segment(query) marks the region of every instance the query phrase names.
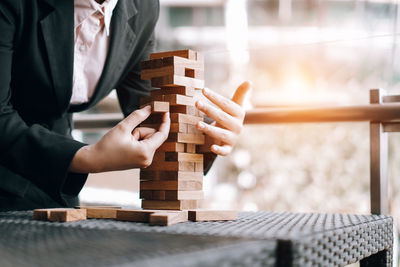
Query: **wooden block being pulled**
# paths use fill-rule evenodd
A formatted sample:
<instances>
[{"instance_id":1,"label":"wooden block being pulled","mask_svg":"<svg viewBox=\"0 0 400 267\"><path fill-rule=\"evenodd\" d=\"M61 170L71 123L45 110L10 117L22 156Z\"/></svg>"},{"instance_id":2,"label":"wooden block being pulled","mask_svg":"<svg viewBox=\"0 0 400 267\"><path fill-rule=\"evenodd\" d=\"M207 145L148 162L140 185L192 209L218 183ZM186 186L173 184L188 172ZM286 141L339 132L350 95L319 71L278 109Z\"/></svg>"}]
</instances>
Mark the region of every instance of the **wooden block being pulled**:
<instances>
[{"instance_id":1,"label":"wooden block being pulled","mask_svg":"<svg viewBox=\"0 0 400 267\"><path fill-rule=\"evenodd\" d=\"M142 208L144 209L175 210L187 210L196 209L197 207L197 201L195 200L185 200L169 201L143 200L142 201Z\"/></svg>"},{"instance_id":2,"label":"wooden block being pulled","mask_svg":"<svg viewBox=\"0 0 400 267\"><path fill-rule=\"evenodd\" d=\"M178 171L180 172L172 171L149 171L145 169L141 169L140 172L140 179L143 180L169 180L190 181L195 181L202 182L203 180L203 173L201 172L188 172Z\"/></svg>"},{"instance_id":3,"label":"wooden block being pulled","mask_svg":"<svg viewBox=\"0 0 400 267\"><path fill-rule=\"evenodd\" d=\"M205 140L205 136L202 134L197 134L179 133L170 133L167 140L169 142L189 143L190 144L204 144Z\"/></svg>"},{"instance_id":4,"label":"wooden block being pulled","mask_svg":"<svg viewBox=\"0 0 400 267\"><path fill-rule=\"evenodd\" d=\"M168 226L188 221L188 212L186 211L174 212L167 211L163 212L151 213L149 220L151 226Z\"/></svg>"},{"instance_id":5,"label":"wooden block being pulled","mask_svg":"<svg viewBox=\"0 0 400 267\"><path fill-rule=\"evenodd\" d=\"M238 216L238 215L237 211L225 210L189 210L189 220L198 222L201 221L220 221L237 220Z\"/></svg>"},{"instance_id":6,"label":"wooden block being pulled","mask_svg":"<svg viewBox=\"0 0 400 267\"><path fill-rule=\"evenodd\" d=\"M166 152L165 155L165 160L168 161L179 161L198 162L203 162L203 154L188 153L174 152Z\"/></svg>"},{"instance_id":7,"label":"wooden block being pulled","mask_svg":"<svg viewBox=\"0 0 400 267\"><path fill-rule=\"evenodd\" d=\"M169 112L169 102L161 101L152 101L151 104L152 112L157 113L162 113Z\"/></svg>"},{"instance_id":8,"label":"wooden block being pulled","mask_svg":"<svg viewBox=\"0 0 400 267\"><path fill-rule=\"evenodd\" d=\"M165 191L165 200L199 200L204 199L204 193L202 190L190 191L179 191L175 190L173 191Z\"/></svg>"},{"instance_id":9,"label":"wooden block being pulled","mask_svg":"<svg viewBox=\"0 0 400 267\"><path fill-rule=\"evenodd\" d=\"M49 220L49 221L54 222L73 222L82 220L86 220L87 216L87 210L85 209L61 209L57 210L54 210L50 211Z\"/></svg>"},{"instance_id":10,"label":"wooden block being pulled","mask_svg":"<svg viewBox=\"0 0 400 267\"><path fill-rule=\"evenodd\" d=\"M163 52L158 52L150 54L150 60L154 59L158 59L162 58L175 56L179 57L188 58L186 59L196 60L197 58L197 54L195 51L188 49L184 49L186 50L167 51Z\"/></svg>"},{"instance_id":11,"label":"wooden block being pulled","mask_svg":"<svg viewBox=\"0 0 400 267\"><path fill-rule=\"evenodd\" d=\"M185 114L180 114L172 113L174 114L170 114L171 122L174 123L184 123L188 124L195 125L200 121L203 121L203 117L194 116Z\"/></svg>"},{"instance_id":12,"label":"wooden block being pulled","mask_svg":"<svg viewBox=\"0 0 400 267\"><path fill-rule=\"evenodd\" d=\"M200 181L187 181L173 180L149 181L141 180L140 183L140 189L143 190L172 190L187 191L191 191L202 190L202 182Z\"/></svg>"},{"instance_id":13,"label":"wooden block being pulled","mask_svg":"<svg viewBox=\"0 0 400 267\"><path fill-rule=\"evenodd\" d=\"M185 147L184 144L175 142L164 142L157 150L157 151L172 152L183 152L185 151Z\"/></svg>"},{"instance_id":14,"label":"wooden block being pulled","mask_svg":"<svg viewBox=\"0 0 400 267\"><path fill-rule=\"evenodd\" d=\"M180 95L193 96L195 95L195 91L194 88L182 86L177 86L179 87L163 87L160 89L152 90L150 93L151 96L162 95L178 94Z\"/></svg>"},{"instance_id":15,"label":"wooden block being pulled","mask_svg":"<svg viewBox=\"0 0 400 267\"><path fill-rule=\"evenodd\" d=\"M169 103L171 106L175 105L179 105L194 106L194 99L195 98L191 97L177 94L174 94L170 95L164 95L164 101L169 102Z\"/></svg>"}]
</instances>

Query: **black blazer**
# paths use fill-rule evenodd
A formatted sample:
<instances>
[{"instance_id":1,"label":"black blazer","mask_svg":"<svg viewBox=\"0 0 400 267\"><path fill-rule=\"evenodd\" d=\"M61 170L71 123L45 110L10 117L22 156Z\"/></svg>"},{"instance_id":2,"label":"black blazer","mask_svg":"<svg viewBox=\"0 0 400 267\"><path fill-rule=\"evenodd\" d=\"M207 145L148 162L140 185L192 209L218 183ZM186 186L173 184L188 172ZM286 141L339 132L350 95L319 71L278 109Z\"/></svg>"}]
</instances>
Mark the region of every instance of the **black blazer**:
<instances>
[{"instance_id":1,"label":"black blazer","mask_svg":"<svg viewBox=\"0 0 400 267\"><path fill-rule=\"evenodd\" d=\"M89 103L73 107L69 104L72 93L73 61L74 53L74 0L0 0L0 209L22 209L45 206L70 206L76 203L76 197L87 179L87 174L73 174L68 172L69 166L75 154L84 144L73 140L70 135L72 127L71 114L94 106L114 88L116 87L122 111L126 115L139 106L139 97L146 95L151 88L149 82L140 80L140 62L148 57L154 47L154 37L153 33L159 12L159 0L119 0L113 14L111 25L111 43L104 70L94 94ZM41 192L55 201L51 204L36 199L31 200L36 204L27 207L22 200L32 191Z\"/></svg>"}]
</instances>

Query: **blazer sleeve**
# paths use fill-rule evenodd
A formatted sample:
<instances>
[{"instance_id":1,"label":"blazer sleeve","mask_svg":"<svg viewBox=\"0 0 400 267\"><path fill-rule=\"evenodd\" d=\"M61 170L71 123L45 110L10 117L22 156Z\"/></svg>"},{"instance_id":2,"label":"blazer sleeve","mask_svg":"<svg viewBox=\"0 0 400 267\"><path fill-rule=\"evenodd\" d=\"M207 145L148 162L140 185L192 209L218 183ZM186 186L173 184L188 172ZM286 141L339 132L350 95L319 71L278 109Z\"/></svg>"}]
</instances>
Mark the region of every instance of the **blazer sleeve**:
<instances>
[{"instance_id":1,"label":"blazer sleeve","mask_svg":"<svg viewBox=\"0 0 400 267\"><path fill-rule=\"evenodd\" d=\"M11 102L13 88L11 88L13 54L18 29L19 16L17 7L11 5L9 1L0 2L0 31L1 35L0 40L0 164L34 183L55 199L59 199L60 193L67 178L70 164L75 154L84 144L75 141L68 137L54 133L37 124L27 125L14 108Z\"/></svg>"}]
</instances>

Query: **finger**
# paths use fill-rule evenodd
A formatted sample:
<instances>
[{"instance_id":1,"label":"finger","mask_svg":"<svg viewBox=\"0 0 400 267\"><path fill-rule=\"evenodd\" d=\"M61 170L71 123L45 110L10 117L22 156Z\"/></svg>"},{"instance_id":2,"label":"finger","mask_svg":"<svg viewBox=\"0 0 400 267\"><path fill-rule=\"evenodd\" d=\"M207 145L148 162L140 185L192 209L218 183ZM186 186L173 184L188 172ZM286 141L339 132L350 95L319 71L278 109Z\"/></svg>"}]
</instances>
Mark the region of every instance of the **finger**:
<instances>
[{"instance_id":1,"label":"finger","mask_svg":"<svg viewBox=\"0 0 400 267\"><path fill-rule=\"evenodd\" d=\"M214 141L220 142L225 144L232 145L236 143L236 140L237 136L233 133L232 132L225 129L223 129L219 127L212 126L203 122L198 122L197 124L197 128L205 134L209 136L214 139Z\"/></svg>"},{"instance_id":2,"label":"finger","mask_svg":"<svg viewBox=\"0 0 400 267\"><path fill-rule=\"evenodd\" d=\"M251 91L252 85L250 81L245 81L237 88L231 100L241 106L243 106L243 104L247 96L248 95L249 95Z\"/></svg>"},{"instance_id":3,"label":"finger","mask_svg":"<svg viewBox=\"0 0 400 267\"><path fill-rule=\"evenodd\" d=\"M219 125L220 125L225 128L233 131L238 133L241 129L241 125L235 118L221 110L217 108L205 103L202 101L197 101L196 103L196 107L201 111L205 113L208 117L212 118Z\"/></svg>"},{"instance_id":4,"label":"finger","mask_svg":"<svg viewBox=\"0 0 400 267\"><path fill-rule=\"evenodd\" d=\"M211 151L216 154L222 156L226 156L231 153L232 149L232 146L228 145L221 145L223 146L215 145L215 144L210 147Z\"/></svg>"},{"instance_id":5,"label":"finger","mask_svg":"<svg viewBox=\"0 0 400 267\"><path fill-rule=\"evenodd\" d=\"M120 122L120 124L128 129L132 129L131 130L135 128L142 122L150 116L151 112L151 106L146 106L133 112Z\"/></svg>"},{"instance_id":6,"label":"finger","mask_svg":"<svg viewBox=\"0 0 400 267\"><path fill-rule=\"evenodd\" d=\"M240 116L242 111L241 107L237 104L229 99L218 94L209 89L205 88L203 90L203 95L213 103L227 113L233 116Z\"/></svg>"},{"instance_id":7,"label":"finger","mask_svg":"<svg viewBox=\"0 0 400 267\"><path fill-rule=\"evenodd\" d=\"M156 132L156 130L152 128L144 127L138 127L133 131L133 135L136 140L145 139L147 138Z\"/></svg>"},{"instance_id":8,"label":"finger","mask_svg":"<svg viewBox=\"0 0 400 267\"><path fill-rule=\"evenodd\" d=\"M140 142L147 143L151 148L155 149L162 145L168 137L169 132L170 128L170 119L169 112L168 112L163 115L163 120L158 131L157 131L152 135L148 138Z\"/></svg>"}]
</instances>

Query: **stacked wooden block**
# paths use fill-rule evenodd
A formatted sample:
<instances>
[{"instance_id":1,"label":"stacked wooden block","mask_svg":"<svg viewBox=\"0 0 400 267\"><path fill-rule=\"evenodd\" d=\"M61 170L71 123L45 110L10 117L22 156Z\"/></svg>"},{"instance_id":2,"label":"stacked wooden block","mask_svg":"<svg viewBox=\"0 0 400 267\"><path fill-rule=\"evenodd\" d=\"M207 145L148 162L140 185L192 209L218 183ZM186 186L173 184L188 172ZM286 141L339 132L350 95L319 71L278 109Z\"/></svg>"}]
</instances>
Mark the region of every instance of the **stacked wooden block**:
<instances>
[{"instance_id":1,"label":"stacked wooden block","mask_svg":"<svg viewBox=\"0 0 400 267\"><path fill-rule=\"evenodd\" d=\"M197 208L197 200L203 199L202 183L203 175L203 154L196 152L196 146L204 143L205 137L196 127L196 123L203 120L202 114L195 108L195 99L196 89L204 88L204 60L200 53L189 50L182 50L168 52L154 53L150 55L150 60L142 62L141 78L151 80L152 87L161 88L152 91L149 97L141 99L141 105L152 105L152 115L140 126L155 128L159 127L163 113L169 110L171 121L170 133L168 139L155 153L152 164L140 172L140 195L143 209L172 210L188 210Z\"/></svg>"}]
</instances>

